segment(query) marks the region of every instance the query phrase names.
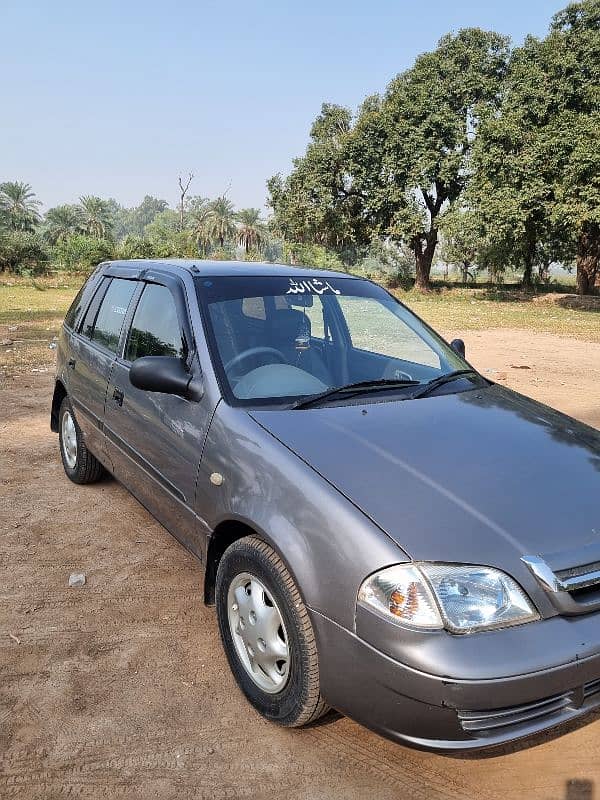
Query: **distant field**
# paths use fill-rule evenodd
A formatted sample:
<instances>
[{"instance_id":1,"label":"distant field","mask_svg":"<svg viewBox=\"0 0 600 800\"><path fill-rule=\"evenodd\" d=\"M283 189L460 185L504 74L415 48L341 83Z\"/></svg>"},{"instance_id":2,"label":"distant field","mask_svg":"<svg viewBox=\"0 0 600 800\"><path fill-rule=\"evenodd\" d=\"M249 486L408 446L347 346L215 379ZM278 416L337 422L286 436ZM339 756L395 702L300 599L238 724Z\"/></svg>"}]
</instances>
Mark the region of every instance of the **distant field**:
<instances>
[{"instance_id":1,"label":"distant field","mask_svg":"<svg viewBox=\"0 0 600 800\"><path fill-rule=\"evenodd\" d=\"M457 288L424 294L413 291L394 291L395 296L436 329L458 333L462 330L480 330L498 328L505 328L540 331L591 341L600 342L600 312L567 309L551 303L525 299L519 291L498 293L495 299L488 299L488 291L481 289L467 289Z\"/></svg>"},{"instance_id":2,"label":"distant field","mask_svg":"<svg viewBox=\"0 0 600 800\"><path fill-rule=\"evenodd\" d=\"M412 291L395 291L396 296L434 327L458 335L461 331L506 328L547 332L600 343L600 312L564 309L550 303L531 301L517 291L498 292L492 300L485 289L448 288L425 295ZM36 280L9 278L0 281L0 370L3 374L50 368L56 356L51 345L66 311L84 278L69 276Z\"/></svg>"},{"instance_id":3,"label":"distant field","mask_svg":"<svg viewBox=\"0 0 600 800\"><path fill-rule=\"evenodd\" d=\"M54 338L57 334L64 315L84 279L80 277L65 276L57 279L41 279L33 281L29 279L7 278L0 282L0 375L49 368L55 363L55 352L51 347Z\"/></svg>"}]
</instances>

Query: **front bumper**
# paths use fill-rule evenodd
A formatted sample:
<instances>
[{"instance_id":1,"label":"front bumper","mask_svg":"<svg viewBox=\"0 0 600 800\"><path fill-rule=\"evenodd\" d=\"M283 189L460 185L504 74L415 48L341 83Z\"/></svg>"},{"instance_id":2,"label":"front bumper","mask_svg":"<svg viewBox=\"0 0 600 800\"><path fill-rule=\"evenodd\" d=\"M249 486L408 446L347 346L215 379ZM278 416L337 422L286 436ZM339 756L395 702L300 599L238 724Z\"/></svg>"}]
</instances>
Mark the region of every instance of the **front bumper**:
<instances>
[{"instance_id":1,"label":"front bumper","mask_svg":"<svg viewBox=\"0 0 600 800\"><path fill-rule=\"evenodd\" d=\"M478 750L503 744L547 730L584 716L600 706L600 643L596 653L558 665L495 678L483 677L464 679L444 676L444 663L438 665L439 674L432 674L391 657L317 612L311 611L311 617L319 645L321 692L330 705L354 720L388 738L418 747L442 751ZM490 672L485 666L488 657L482 649L477 672ZM449 637L453 647L460 648L463 637ZM519 667L519 651L512 652L514 666ZM547 640L547 651L552 652L552 642ZM503 631L493 633L501 638ZM593 626L599 628L597 618Z\"/></svg>"}]
</instances>

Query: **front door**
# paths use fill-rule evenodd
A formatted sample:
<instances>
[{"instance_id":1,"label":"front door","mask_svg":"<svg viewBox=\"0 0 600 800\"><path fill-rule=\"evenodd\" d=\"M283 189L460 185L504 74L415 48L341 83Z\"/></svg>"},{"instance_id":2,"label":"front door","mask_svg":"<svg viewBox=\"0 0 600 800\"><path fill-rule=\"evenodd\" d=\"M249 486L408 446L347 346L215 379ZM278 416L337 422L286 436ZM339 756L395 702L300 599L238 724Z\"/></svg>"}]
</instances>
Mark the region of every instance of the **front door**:
<instances>
[{"instance_id":1,"label":"front door","mask_svg":"<svg viewBox=\"0 0 600 800\"><path fill-rule=\"evenodd\" d=\"M116 475L151 512L166 527L199 557L204 549L204 540L208 532L203 520L194 513L194 492L204 439L214 409L206 397L199 402L190 401L178 396L139 390L129 382L129 369L132 362L143 356L175 356L184 360L188 368L199 372L187 311L185 289L178 279L165 277L165 283L146 283L140 296L125 343L122 357L117 357L111 373L107 396L105 419L106 444Z\"/></svg>"}]
</instances>

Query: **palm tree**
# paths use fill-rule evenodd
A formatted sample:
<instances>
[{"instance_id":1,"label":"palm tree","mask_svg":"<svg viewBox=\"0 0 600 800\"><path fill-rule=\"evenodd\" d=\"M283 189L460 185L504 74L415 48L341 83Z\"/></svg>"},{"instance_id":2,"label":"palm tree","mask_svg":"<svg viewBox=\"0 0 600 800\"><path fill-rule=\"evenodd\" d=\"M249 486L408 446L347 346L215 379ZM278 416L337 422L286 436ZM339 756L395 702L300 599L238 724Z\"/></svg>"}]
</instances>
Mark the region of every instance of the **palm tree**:
<instances>
[{"instance_id":1,"label":"palm tree","mask_svg":"<svg viewBox=\"0 0 600 800\"><path fill-rule=\"evenodd\" d=\"M210 209L208 217L206 221L206 232L208 240L212 243L218 242L219 246L223 248L227 240L232 238L237 234L237 229L235 223L235 213L233 204L224 195L214 200L210 205Z\"/></svg>"},{"instance_id":2,"label":"palm tree","mask_svg":"<svg viewBox=\"0 0 600 800\"><path fill-rule=\"evenodd\" d=\"M45 217L46 227L46 235L50 242L54 244L67 238L71 235L82 231L84 227L84 216L82 208L80 206L64 204L54 207L48 210Z\"/></svg>"},{"instance_id":3,"label":"palm tree","mask_svg":"<svg viewBox=\"0 0 600 800\"><path fill-rule=\"evenodd\" d=\"M82 196L80 199L80 205L83 217L83 229L90 235L96 238L105 238L109 232L111 225L111 215L110 206L108 202L96 196Z\"/></svg>"},{"instance_id":4,"label":"palm tree","mask_svg":"<svg viewBox=\"0 0 600 800\"><path fill-rule=\"evenodd\" d=\"M237 232L237 237L239 245L244 247L246 254L251 250L260 250L266 239L267 232L265 226L260 217L260 210L255 208L247 208L242 210L236 215L239 226Z\"/></svg>"},{"instance_id":5,"label":"palm tree","mask_svg":"<svg viewBox=\"0 0 600 800\"><path fill-rule=\"evenodd\" d=\"M207 251L211 243L209 227L213 212L212 205L207 199L200 197L195 197L189 205L187 213L192 234L196 240L199 252L204 255Z\"/></svg>"},{"instance_id":6,"label":"palm tree","mask_svg":"<svg viewBox=\"0 0 600 800\"><path fill-rule=\"evenodd\" d=\"M9 227L15 230L31 231L40 220L38 208L41 204L39 200L35 199L35 195L30 184L24 182L9 181L0 184L0 211L6 219Z\"/></svg>"}]
</instances>

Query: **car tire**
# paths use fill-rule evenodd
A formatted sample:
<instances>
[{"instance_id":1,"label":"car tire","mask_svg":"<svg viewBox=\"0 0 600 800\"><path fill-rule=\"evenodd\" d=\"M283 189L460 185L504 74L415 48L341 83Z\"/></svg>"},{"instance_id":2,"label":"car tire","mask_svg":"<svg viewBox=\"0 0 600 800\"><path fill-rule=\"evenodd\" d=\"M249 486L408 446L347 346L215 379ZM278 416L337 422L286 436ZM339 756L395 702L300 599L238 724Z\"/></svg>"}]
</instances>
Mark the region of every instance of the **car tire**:
<instances>
[{"instance_id":1,"label":"car tire","mask_svg":"<svg viewBox=\"0 0 600 800\"><path fill-rule=\"evenodd\" d=\"M59 443L62 462L67 477L76 484L85 484L92 483L100 479L104 472L103 466L87 448L68 397L64 397L59 412Z\"/></svg>"},{"instance_id":2,"label":"car tire","mask_svg":"<svg viewBox=\"0 0 600 800\"><path fill-rule=\"evenodd\" d=\"M275 551L258 537L248 536L235 542L226 550L219 563L216 579L216 607L221 637L231 670L239 686L251 704L267 719L287 727L300 727L313 723L329 709L320 693L318 655L314 634L307 610L291 575ZM273 666L272 658L282 657Z\"/></svg>"}]
</instances>

